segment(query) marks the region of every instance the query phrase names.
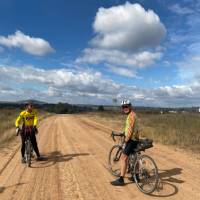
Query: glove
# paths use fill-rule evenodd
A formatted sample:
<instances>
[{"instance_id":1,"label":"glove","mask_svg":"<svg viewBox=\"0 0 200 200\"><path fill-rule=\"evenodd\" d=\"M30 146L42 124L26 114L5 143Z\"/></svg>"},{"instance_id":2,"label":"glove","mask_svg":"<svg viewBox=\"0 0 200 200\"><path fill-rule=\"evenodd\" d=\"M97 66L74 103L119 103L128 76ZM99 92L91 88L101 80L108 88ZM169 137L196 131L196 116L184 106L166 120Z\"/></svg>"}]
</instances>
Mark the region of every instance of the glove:
<instances>
[{"instance_id":1,"label":"glove","mask_svg":"<svg viewBox=\"0 0 200 200\"><path fill-rule=\"evenodd\" d=\"M16 127L16 134L18 137L20 130L20 128L18 127Z\"/></svg>"},{"instance_id":2,"label":"glove","mask_svg":"<svg viewBox=\"0 0 200 200\"><path fill-rule=\"evenodd\" d=\"M33 129L35 134L38 134L38 130L36 126L34 126Z\"/></svg>"}]
</instances>

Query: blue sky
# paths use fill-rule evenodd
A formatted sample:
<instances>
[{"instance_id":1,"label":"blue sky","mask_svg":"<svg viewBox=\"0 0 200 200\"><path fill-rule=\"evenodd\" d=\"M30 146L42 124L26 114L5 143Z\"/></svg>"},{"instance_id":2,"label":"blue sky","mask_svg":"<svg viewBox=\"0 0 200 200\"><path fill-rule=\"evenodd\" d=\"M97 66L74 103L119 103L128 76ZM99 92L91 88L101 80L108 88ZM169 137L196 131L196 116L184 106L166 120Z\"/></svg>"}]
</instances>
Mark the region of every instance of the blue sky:
<instances>
[{"instance_id":1,"label":"blue sky","mask_svg":"<svg viewBox=\"0 0 200 200\"><path fill-rule=\"evenodd\" d=\"M72 0L31 1L1 0L0 5L0 100L15 101L30 98L51 102L87 103L100 104L112 104L113 98L121 99L128 98L136 105L157 106L200 106L199 100L200 94L200 71L199 67L200 59L200 38L199 34L200 4L198 0L167 1L155 0L126 1L122 0L86 0L82 1Z\"/></svg>"}]
</instances>

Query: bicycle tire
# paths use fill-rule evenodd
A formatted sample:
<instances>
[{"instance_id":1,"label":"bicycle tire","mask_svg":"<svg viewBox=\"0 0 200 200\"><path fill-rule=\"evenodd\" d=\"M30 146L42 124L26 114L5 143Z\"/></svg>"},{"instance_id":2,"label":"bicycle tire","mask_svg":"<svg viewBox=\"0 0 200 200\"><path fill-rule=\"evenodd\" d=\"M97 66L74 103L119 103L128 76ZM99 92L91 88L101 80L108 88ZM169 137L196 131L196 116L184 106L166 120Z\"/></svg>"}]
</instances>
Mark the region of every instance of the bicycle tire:
<instances>
[{"instance_id":1,"label":"bicycle tire","mask_svg":"<svg viewBox=\"0 0 200 200\"><path fill-rule=\"evenodd\" d=\"M114 170L112 162L112 155L114 151L115 150L116 150L116 154L114 156L116 159L114 162L118 162L119 163L121 155L123 150L121 146L119 145L114 145L111 149L109 153L108 160L109 172L110 170L111 174L117 177L121 176L120 175L120 167L118 172L115 170ZM117 158L116 157L117 155Z\"/></svg>"},{"instance_id":2,"label":"bicycle tire","mask_svg":"<svg viewBox=\"0 0 200 200\"><path fill-rule=\"evenodd\" d=\"M134 166L134 178L136 185L140 191L144 193L145 194L149 194L153 193L156 189L158 185L159 177L158 170L157 166L155 162L150 156L144 154L142 155L141 155L139 159L136 162ZM136 176L136 170L137 170L136 168L139 160L145 159L143 158L149 159L149 160L153 165L154 166L155 180L154 186L150 189L148 190L144 190L140 185L140 180L139 182ZM140 173L139 177L141 175Z\"/></svg>"},{"instance_id":3,"label":"bicycle tire","mask_svg":"<svg viewBox=\"0 0 200 200\"><path fill-rule=\"evenodd\" d=\"M26 149L25 147L26 153L25 152L26 155L26 163L27 167L30 167L31 165L31 143L28 139L26 142Z\"/></svg>"}]
</instances>

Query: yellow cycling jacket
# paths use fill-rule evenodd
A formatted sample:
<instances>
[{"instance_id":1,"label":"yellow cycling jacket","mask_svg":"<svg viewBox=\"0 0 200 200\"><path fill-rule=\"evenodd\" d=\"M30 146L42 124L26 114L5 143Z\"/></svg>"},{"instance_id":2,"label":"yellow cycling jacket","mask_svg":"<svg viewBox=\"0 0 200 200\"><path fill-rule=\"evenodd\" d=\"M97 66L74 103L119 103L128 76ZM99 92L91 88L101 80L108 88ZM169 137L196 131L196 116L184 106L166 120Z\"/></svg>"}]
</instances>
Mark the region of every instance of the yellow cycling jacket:
<instances>
[{"instance_id":1,"label":"yellow cycling jacket","mask_svg":"<svg viewBox=\"0 0 200 200\"><path fill-rule=\"evenodd\" d=\"M138 128L138 120L136 115L132 110L128 115L126 120L125 127L125 134L126 138L133 140L137 140L139 139Z\"/></svg>"},{"instance_id":2,"label":"yellow cycling jacket","mask_svg":"<svg viewBox=\"0 0 200 200\"><path fill-rule=\"evenodd\" d=\"M29 111L26 110L22 111L18 117L15 122L15 126L18 127L21 125L30 126L36 126L38 122L37 114L36 110L32 110L32 112L27 112Z\"/></svg>"}]
</instances>

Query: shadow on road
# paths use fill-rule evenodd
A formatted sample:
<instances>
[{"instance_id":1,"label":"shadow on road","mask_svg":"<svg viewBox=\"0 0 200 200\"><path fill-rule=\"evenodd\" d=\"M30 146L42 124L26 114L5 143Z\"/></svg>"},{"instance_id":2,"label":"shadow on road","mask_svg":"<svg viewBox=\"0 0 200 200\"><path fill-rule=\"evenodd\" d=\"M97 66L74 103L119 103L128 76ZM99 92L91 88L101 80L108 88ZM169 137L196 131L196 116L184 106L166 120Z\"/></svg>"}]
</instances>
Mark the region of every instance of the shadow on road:
<instances>
[{"instance_id":1,"label":"shadow on road","mask_svg":"<svg viewBox=\"0 0 200 200\"><path fill-rule=\"evenodd\" d=\"M176 178L173 176L179 175L181 174L183 169L181 168L172 168L174 169L164 170L159 170L159 176L160 178L157 190L152 194L150 194L151 196L158 197L169 197L177 194L178 193L178 189L176 185L174 184L181 184L185 182L185 181Z\"/></svg>"},{"instance_id":2,"label":"shadow on road","mask_svg":"<svg viewBox=\"0 0 200 200\"><path fill-rule=\"evenodd\" d=\"M180 175L182 172L182 168L172 168L174 169L164 170L159 170L159 183L157 188L155 192L151 194L150 195L150 196L157 197L169 197L177 194L178 193L178 189L176 185L173 183L181 184L185 182L182 180L180 180L172 176ZM126 183L126 185L131 184L134 182L130 181Z\"/></svg>"},{"instance_id":3,"label":"shadow on road","mask_svg":"<svg viewBox=\"0 0 200 200\"><path fill-rule=\"evenodd\" d=\"M33 168L44 168L49 167L56 164L56 163L61 162L66 162L73 159L73 158L81 156L87 156L91 154L87 153L80 153L68 154L64 155L59 151L54 151L52 152L51 152L45 155L43 155L43 160L39 162L39 166L30 166Z\"/></svg>"},{"instance_id":4,"label":"shadow on road","mask_svg":"<svg viewBox=\"0 0 200 200\"><path fill-rule=\"evenodd\" d=\"M182 183L185 181L177 179L172 176L179 175L182 173L182 168L172 168L174 169L166 170L161 170L163 171L159 173L159 175L160 179L168 182L178 183Z\"/></svg>"}]
</instances>

